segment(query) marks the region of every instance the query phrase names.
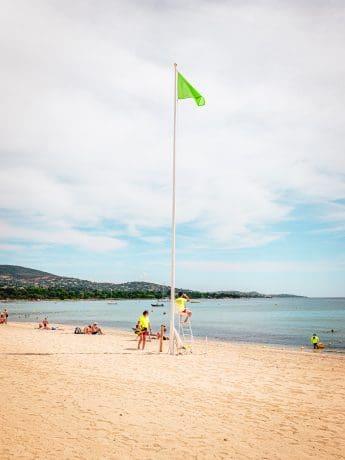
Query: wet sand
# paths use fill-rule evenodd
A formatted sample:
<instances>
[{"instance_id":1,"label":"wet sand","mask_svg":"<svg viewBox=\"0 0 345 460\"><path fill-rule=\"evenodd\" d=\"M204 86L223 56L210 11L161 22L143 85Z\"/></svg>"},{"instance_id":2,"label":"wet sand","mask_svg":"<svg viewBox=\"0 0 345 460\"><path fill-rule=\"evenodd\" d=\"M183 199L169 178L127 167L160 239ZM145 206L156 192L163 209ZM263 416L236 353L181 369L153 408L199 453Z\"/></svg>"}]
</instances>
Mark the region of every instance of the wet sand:
<instances>
[{"instance_id":1,"label":"wet sand","mask_svg":"<svg viewBox=\"0 0 345 460\"><path fill-rule=\"evenodd\" d=\"M319 352L306 352L227 343L209 342L207 355L203 354L204 349L202 344L195 346L195 354L173 357L165 353L159 355L157 341L152 341L145 352L137 351L135 338L128 332L108 331L105 336L74 335L71 328L61 331L41 331L28 324L18 323L0 327L0 424L1 432L0 459L276 459L345 459L345 357Z\"/></svg>"}]
</instances>

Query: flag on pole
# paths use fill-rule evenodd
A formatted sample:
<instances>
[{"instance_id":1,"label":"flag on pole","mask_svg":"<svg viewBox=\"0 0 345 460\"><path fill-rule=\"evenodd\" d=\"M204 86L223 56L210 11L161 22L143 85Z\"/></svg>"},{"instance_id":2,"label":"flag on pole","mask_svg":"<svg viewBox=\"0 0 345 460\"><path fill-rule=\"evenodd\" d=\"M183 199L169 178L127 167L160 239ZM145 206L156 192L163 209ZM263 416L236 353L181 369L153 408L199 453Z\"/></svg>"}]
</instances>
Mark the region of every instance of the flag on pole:
<instances>
[{"instance_id":1,"label":"flag on pole","mask_svg":"<svg viewBox=\"0 0 345 460\"><path fill-rule=\"evenodd\" d=\"M201 106L205 105L205 99L177 70L177 65L175 62L174 67L174 100L173 133L173 147L172 170L172 220L171 243L171 278L170 301L170 336L169 347L171 356L175 353L175 338L177 342L178 336L174 325L175 317L175 245L176 223L176 202L175 198L176 192L176 139L177 99L183 99L190 98L194 99L197 105Z\"/></svg>"},{"instance_id":2,"label":"flag on pole","mask_svg":"<svg viewBox=\"0 0 345 460\"><path fill-rule=\"evenodd\" d=\"M182 74L178 72L178 81L177 85L178 89L178 99L183 99L190 98L194 99L197 105L201 106L205 105L205 100L203 96L181 75Z\"/></svg>"}]
</instances>

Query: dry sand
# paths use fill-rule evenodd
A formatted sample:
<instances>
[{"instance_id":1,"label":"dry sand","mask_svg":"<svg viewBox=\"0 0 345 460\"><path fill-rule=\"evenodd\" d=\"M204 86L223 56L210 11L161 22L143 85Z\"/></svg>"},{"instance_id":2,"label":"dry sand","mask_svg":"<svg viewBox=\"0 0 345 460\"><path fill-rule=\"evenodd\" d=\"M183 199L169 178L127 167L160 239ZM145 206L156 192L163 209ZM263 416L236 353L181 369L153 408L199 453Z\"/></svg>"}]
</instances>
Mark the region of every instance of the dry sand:
<instances>
[{"instance_id":1,"label":"dry sand","mask_svg":"<svg viewBox=\"0 0 345 460\"><path fill-rule=\"evenodd\" d=\"M207 355L198 354L176 357L166 354L157 355L157 342L151 342L146 352L138 352L132 334L113 331L104 336L73 335L70 328L63 331L41 331L27 324L11 324L0 327L0 418L1 436L0 459L276 459L345 459L345 358L327 354L252 346L217 343L209 343Z\"/></svg>"}]
</instances>

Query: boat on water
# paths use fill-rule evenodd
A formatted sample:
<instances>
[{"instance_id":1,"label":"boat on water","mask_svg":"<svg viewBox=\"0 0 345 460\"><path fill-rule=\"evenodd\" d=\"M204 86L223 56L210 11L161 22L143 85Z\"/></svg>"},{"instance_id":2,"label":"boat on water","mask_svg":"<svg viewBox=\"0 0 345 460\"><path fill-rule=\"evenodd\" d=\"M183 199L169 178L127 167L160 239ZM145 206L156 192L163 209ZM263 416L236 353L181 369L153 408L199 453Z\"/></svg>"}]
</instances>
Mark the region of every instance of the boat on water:
<instances>
[{"instance_id":1,"label":"boat on water","mask_svg":"<svg viewBox=\"0 0 345 460\"><path fill-rule=\"evenodd\" d=\"M106 303L110 304L116 304L118 303L114 300L111 300Z\"/></svg>"},{"instance_id":2,"label":"boat on water","mask_svg":"<svg viewBox=\"0 0 345 460\"><path fill-rule=\"evenodd\" d=\"M189 302L194 303L202 303L200 301L196 300L192 300Z\"/></svg>"},{"instance_id":3,"label":"boat on water","mask_svg":"<svg viewBox=\"0 0 345 460\"><path fill-rule=\"evenodd\" d=\"M164 307L164 303L155 303L150 305L153 307Z\"/></svg>"}]
</instances>

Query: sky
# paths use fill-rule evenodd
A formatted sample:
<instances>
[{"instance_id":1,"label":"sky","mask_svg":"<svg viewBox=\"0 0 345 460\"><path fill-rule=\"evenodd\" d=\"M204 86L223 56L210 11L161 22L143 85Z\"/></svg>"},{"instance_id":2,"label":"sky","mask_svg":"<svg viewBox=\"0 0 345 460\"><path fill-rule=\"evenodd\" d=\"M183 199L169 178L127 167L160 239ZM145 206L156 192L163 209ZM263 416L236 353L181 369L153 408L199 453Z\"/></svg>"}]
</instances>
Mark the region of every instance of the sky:
<instances>
[{"instance_id":1,"label":"sky","mask_svg":"<svg viewBox=\"0 0 345 460\"><path fill-rule=\"evenodd\" d=\"M177 222L176 283L178 287L205 290L229 289L275 293L286 292L311 296L345 296L345 4L341 1L272 1L140 0L133 1L1 0L0 27L0 263L20 265L58 274L92 280L117 282L141 280L170 284L171 186L174 72L173 63L206 99L206 106L199 107L190 99L177 102Z\"/></svg>"}]
</instances>

